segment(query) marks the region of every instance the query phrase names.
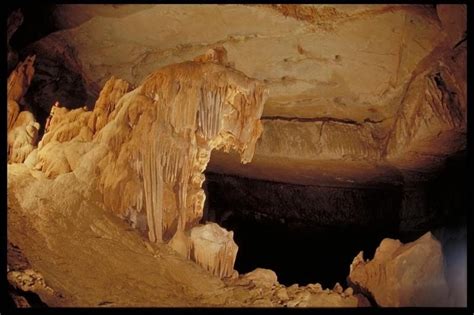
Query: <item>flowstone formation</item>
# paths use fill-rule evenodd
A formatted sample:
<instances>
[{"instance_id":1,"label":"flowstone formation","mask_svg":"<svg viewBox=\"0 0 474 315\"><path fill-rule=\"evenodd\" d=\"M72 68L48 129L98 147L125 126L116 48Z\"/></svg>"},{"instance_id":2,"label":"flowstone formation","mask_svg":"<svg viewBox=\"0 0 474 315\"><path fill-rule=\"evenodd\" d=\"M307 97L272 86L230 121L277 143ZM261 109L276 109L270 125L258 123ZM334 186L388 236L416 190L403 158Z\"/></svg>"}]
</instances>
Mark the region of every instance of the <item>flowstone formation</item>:
<instances>
[{"instance_id":1,"label":"flowstone formation","mask_svg":"<svg viewBox=\"0 0 474 315\"><path fill-rule=\"evenodd\" d=\"M23 99L31 82L34 72L34 64L36 56L34 55L26 58L23 62L19 63L10 75L7 82L7 126L8 138L7 155L9 163L20 163L24 162L26 158L34 149L36 145L38 133L40 126L32 113L28 110L28 106L24 104Z\"/></svg>"},{"instance_id":2,"label":"flowstone formation","mask_svg":"<svg viewBox=\"0 0 474 315\"><path fill-rule=\"evenodd\" d=\"M201 187L205 178L203 174L213 149L235 150L240 153L242 164L252 160L257 139L263 133L260 119L268 92L262 83L219 63L225 61L225 50L220 47L193 61L167 66L149 75L140 86L131 91L127 82L113 77L107 82L92 112L82 108L70 110L54 105L48 124L48 128L37 150L27 163L46 173L50 178L72 171L82 181L88 183L89 187L100 194L104 206L146 233L151 242L169 242L180 253L202 264L219 276L229 276L233 270L237 247L230 237L228 244L232 250L224 252L217 261L202 251L194 250L191 256L190 230L197 225L202 217L205 195Z\"/></svg>"}]
</instances>

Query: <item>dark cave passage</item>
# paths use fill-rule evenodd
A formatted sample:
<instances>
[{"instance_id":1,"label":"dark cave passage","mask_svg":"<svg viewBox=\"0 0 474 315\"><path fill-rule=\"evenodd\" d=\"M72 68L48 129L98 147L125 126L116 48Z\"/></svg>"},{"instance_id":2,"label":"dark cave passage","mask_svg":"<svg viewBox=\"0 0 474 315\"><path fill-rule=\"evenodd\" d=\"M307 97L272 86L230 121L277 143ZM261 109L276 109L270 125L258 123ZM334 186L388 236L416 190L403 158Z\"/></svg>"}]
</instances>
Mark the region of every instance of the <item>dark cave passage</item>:
<instances>
[{"instance_id":1,"label":"dark cave passage","mask_svg":"<svg viewBox=\"0 0 474 315\"><path fill-rule=\"evenodd\" d=\"M247 273L258 267L271 269L277 273L279 282L288 286L293 284L306 285L310 283L319 283L325 288L331 288L338 282L346 287L346 278L349 274L349 267L354 257L358 254L360 250L364 250L365 257L372 257L381 240L387 236L397 238L396 234L387 235L381 232L358 229L346 229L290 226L292 224L251 221L235 216L222 221L222 226L229 230L234 230L234 239L239 247L235 267L240 273Z\"/></svg>"},{"instance_id":2,"label":"dark cave passage","mask_svg":"<svg viewBox=\"0 0 474 315\"><path fill-rule=\"evenodd\" d=\"M384 238L398 239L404 243L413 241L430 230L443 245L447 273L452 273L458 264L450 253L461 245L465 236L465 220L467 208L465 174L462 170L465 156L449 159L443 169L430 179L410 185L377 186L364 188L348 187L305 186L244 178L207 172L205 186L207 197L203 221L213 221L225 228L234 231L234 239L239 248L234 268L241 274L260 268L267 268L276 272L279 282L285 285L319 283L325 288L332 288L337 281L346 288L350 264L359 251L364 251L365 259L372 259L376 249Z\"/></svg>"},{"instance_id":3,"label":"dark cave passage","mask_svg":"<svg viewBox=\"0 0 474 315\"><path fill-rule=\"evenodd\" d=\"M239 247L236 260L235 269L242 274L253 270L257 267L270 269L276 272L279 282L285 285L319 283L324 287L332 288L337 281L346 287L346 278L349 274L349 266L356 255L363 249L365 257L372 257L381 240L386 237L399 238L399 210L402 200L402 191L397 187L367 189L340 187L304 186L256 180L215 174L207 174L206 187L208 197L206 203L204 220L213 221L225 228L234 231L234 239Z\"/></svg>"}]
</instances>

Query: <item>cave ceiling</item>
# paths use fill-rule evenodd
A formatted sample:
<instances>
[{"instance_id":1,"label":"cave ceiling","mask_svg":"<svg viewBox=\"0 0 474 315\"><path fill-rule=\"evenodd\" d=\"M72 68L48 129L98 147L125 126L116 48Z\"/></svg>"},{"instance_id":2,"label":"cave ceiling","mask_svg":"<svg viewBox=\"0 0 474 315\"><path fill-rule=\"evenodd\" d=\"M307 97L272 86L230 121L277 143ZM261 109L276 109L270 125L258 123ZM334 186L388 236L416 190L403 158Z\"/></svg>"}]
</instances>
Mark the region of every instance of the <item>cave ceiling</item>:
<instances>
[{"instance_id":1,"label":"cave ceiling","mask_svg":"<svg viewBox=\"0 0 474 315\"><path fill-rule=\"evenodd\" d=\"M64 80L77 74L88 97L62 99L63 105L72 107L91 106L107 80L112 76L126 80L137 87L149 73L158 68L192 59L215 47L225 47L229 66L263 82L270 92L262 114L264 132L257 145L254 165L239 165L237 155L213 154L209 170L266 179L302 182L334 181L341 183L373 181L396 181L414 177L439 165L444 158L465 149L466 69L465 8L461 6L403 5L114 5L56 5L52 11L52 18L58 30L27 46L22 53L36 53L39 70L44 65L61 64ZM78 82L71 79L69 84L49 86L34 98L47 112L58 95L73 95ZM51 81L49 73L43 73L32 80L42 81Z\"/></svg>"}]
</instances>

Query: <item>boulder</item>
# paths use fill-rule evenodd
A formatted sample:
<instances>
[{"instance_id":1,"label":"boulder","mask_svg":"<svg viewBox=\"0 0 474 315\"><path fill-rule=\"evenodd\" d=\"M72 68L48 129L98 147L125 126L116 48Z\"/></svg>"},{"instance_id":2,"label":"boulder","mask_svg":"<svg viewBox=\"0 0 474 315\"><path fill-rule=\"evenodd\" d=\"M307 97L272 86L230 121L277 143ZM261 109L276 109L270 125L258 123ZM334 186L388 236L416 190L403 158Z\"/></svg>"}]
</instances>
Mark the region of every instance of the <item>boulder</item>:
<instances>
[{"instance_id":1,"label":"boulder","mask_svg":"<svg viewBox=\"0 0 474 315\"><path fill-rule=\"evenodd\" d=\"M277 276L275 272L269 269L260 268L256 268L256 269L242 276L242 280L250 281L251 282L260 287L270 288L274 285L278 284Z\"/></svg>"},{"instance_id":2,"label":"boulder","mask_svg":"<svg viewBox=\"0 0 474 315\"><path fill-rule=\"evenodd\" d=\"M356 256L350 267L349 281L351 285L372 295L378 305L386 307L437 306L447 306L448 288L444 273L444 260L440 242L434 238L432 234L428 232L414 242L403 244L399 240L384 239L376 251L374 258L370 261L364 261L363 252Z\"/></svg>"}]
</instances>

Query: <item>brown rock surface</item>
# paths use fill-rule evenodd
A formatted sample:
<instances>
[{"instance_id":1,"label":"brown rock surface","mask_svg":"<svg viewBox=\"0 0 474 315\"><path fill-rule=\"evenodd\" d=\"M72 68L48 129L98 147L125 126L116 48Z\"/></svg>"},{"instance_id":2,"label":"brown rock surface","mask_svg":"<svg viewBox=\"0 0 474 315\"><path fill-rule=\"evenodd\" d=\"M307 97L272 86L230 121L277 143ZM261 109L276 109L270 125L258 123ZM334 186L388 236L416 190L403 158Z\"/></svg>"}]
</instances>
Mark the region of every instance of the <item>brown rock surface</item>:
<instances>
[{"instance_id":1,"label":"brown rock surface","mask_svg":"<svg viewBox=\"0 0 474 315\"><path fill-rule=\"evenodd\" d=\"M363 257L363 251L356 256L350 267L350 274L348 279L352 284L365 290L372 295L378 305L387 307L414 306L446 306L448 302L448 288L444 273L444 260L440 243L428 232L414 242L403 244L397 240L389 239L384 239L377 249L373 259L365 261Z\"/></svg>"},{"instance_id":2,"label":"brown rock surface","mask_svg":"<svg viewBox=\"0 0 474 315\"><path fill-rule=\"evenodd\" d=\"M357 298L349 295L344 296L331 290L313 290L311 286L303 287L293 286L288 288L277 284L274 272L267 270L253 274L252 281L233 277L222 280L173 251L169 246L150 242L131 230L127 224L105 209L100 201L100 196L90 192L90 183L82 181L71 172L59 175L53 179L48 179L43 172L34 170L23 164L10 164L8 168L8 240L16 245L8 248L8 259L9 271L34 270L35 284L28 288L50 307L158 307L225 307L258 306L263 307L302 306L319 307L357 306ZM11 284L16 283L18 272L10 276ZM32 277L25 275L19 278L31 281ZM111 278L111 269L116 276Z\"/></svg>"},{"instance_id":3,"label":"brown rock surface","mask_svg":"<svg viewBox=\"0 0 474 315\"><path fill-rule=\"evenodd\" d=\"M74 28L56 32L30 46L30 50L60 61L73 72L80 74L88 92L96 93L111 75L123 78L136 87L152 69L194 58L232 65L250 76L264 81L270 92L263 111L264 132L255 152L257 158L286 158L290 166L302 160L315 161L314 167L324 169L317 161L339 161L342 169L351 169L352 161L369 160L371 165L384 163L387 153L393 166L405 169L434 165L438 159L464 147L465 110L464 106L466 78L458 75L456 68L463 69L462 62L448 63L453 54L465 61L465 47L462 43L453 50L453 39L461 40L466 27L465 8L461 5L424 6L420 5L186 5L137 5L111 6L76 6ZM56 7L54 18L67 24L65 17L74 8L66 5ZM427 158L429 152L417 150L418 140L433 150L434 158ZM460 144L440 152L440 140ZM229 156L218 167L225 172L235 171L229 165ZM208 50L222 45L227 52L226 58L217 51ZM264 165L260 172L271 180L273 175ZM443 84L435 84L440 77Z\"/></svg>"},{"instance_id":4,"label":"brown rock surface","mask_svg":"<svg viewBox=\"0 0 474 315\"><path fill-rule=\"evenodd\" d=\"M260 268L258 268L254 270L241 276L242 281L248 281L258 286L269 288L273 286L278 285L277 275L272 270L268 269Z\"/></svg>"},{"instance_id":5,"label":"brown rock surface","mask_svg":"<svg viewBox=\"0 0 474 315\"><path fill-rule=\"evenodd\" d=\"M241 161L247 164L252 158L256 141L261 133L260 117L267 92L261 82L248 78L240 72L218 63L225 60L225 49L211 50L208 54L220 58L194 62L186 62L166 67L153 73L136 89L129 91L129 84L123 80L112 78L107 82L92 112L84 108L69 110L60 106L55 106L48 122L48 128L37 150L27 162L36 169L43 171L49 179L71 172L90 187L90 192L102 195L99 199L103 205L141 230L146 231L152 243L172 240L171 245L185 257L189 257L220 277L226 277L232 275L237 247L232 239L232 232L228 234L210 226L203 233L209 232L214 236L209 241L220 248L207 253L202 243L207 239L199 234L200 228L191 230L201 220L205 196L201 186L204 179L203 172L209 160L211 150L215 148L234 149L241 154ZM189 243L186 235L190 233Z\"/></svg>"},{"instance_id":6,"label":"brown rock surface","mask_svg":"<svg viewBox=\"0 0 474 315\"><path fill-rule=\"evenodd\" d=\"M53 16L63 29L32 44L24 53L36 53L39 58L29 58L14 71L8 80L8 160L17 164L8 165L9 236L32 258L30 271L11 272L9 282L44 278L40 285L65 295L52 295L32 284L32 290L52 306L279 306L302 307L368 306L366 298L337 284L332 291L317 285L283 287L273 271L260 269L239 277L233 269L237 248L230 233L215 225L198 226L206 197L201 187L213 149L238 151L230 156L216 151L210 164L210 171L304 185L336 183L336 188L407 181L407 173L429 170L445 157L466 147L467 103L466 7L462 6L344 5L123 5L57 6ZM351 281L368 290L382 306L447 305L441 248L429 235L406 245L385 239L371 262L358 255L351 266ZM27 99L48 110L56 101L44 135L37 149L38 122L28 109ZM119 216L150 239L145 242L112 214ZM32 82L35 90L29 96L24 94ZM118 277L111 279L109 270L115 270ZM167 242L180 256L161 243ZM193 259L201 268L182 257Z\"/></svg>"},{"instance_id":7,"label":"brown rock surface","mask_svg":"<svg viewBox=\"0 0 474 315\"><path fill-rule=\"evenodd\" d=\"M238 247L233 239L233 232L224 230L226 229L220 227L215 223L209 223L205 225L193 227L190 231L190 258L202 266L207 270L221 278L227 277L231 277L234 272L234 265L238 249Z\"/></svg>"},{"instance_id":8,"label":"brown rock surface","mask_svg":"<svg viewBox=\"0 0 474 315\"><path fill-rule=\"evenodd\" d=\"M23 98L29 87L35 71L34 67L35 55L26 58L23 62L19 63L9 76L7 83L7 140L7 157L9 163L20 163L24 162L28 155L33 151L36 146L38 138L38 133L40 126L31 112L23 109L30 109L27 105L25 106Z\"/></svg>"}]
</instances>

